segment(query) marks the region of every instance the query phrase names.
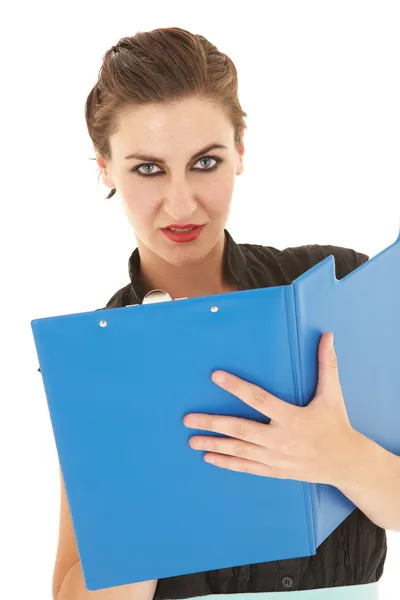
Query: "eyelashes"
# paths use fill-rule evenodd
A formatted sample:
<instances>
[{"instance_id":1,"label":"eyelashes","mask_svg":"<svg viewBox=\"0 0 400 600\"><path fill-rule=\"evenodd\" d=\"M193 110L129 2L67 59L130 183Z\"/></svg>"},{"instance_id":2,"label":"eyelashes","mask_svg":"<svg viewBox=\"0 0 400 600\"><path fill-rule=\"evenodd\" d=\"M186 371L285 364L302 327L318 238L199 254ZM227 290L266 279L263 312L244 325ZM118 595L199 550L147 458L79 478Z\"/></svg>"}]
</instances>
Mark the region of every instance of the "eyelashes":
<instances>
[{"instance_id":1,"label":"eyelashes","mask_svg":"<svg viewBox=\"0 0 400 600\"><path fill-rule=\"evenodd\" d=\"M133 168L130 172L134 172L141 177L149 178L150 177L154 177L165 173L161 171L155 173L151 173L145 174L138 170L143 167L156 166L155 163L144 163ZM209 159L216 161L216 163L213 167L204 169L195 169L196 171L211 172L215 171L225 160L221 158L216 156L205 156L196 161L199 162L202 160Z\"/></svg>"}]
</instances>

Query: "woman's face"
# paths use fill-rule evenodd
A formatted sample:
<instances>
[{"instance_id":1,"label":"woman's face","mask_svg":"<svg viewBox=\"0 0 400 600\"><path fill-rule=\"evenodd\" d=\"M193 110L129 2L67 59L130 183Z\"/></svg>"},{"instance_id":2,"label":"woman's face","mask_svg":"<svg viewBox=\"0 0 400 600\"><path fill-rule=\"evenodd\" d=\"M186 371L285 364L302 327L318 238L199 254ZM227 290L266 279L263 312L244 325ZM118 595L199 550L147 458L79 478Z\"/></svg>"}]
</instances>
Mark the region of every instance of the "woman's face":
<instances>
[{"instance_id":1,"label":"woman's face","mask_svg":"<svg viewBox=\"0 0 400 600\"><path fill-rule=\"evenodd\" d=\"M110 188L116 188L122 200L125 212L136 236L138 247L142 257L152 253L176 266L187 265L202 261L221 238L229 214L235 179L243 170L243 143L238 148L234 141L234 129L221 107L207 100L187 99L171 105L161 104L151 104L125 111L120 117L118 130L110 139L112 159L106 162L97 154L97 162L102 171L103 183ZM194 224L206 226L195 241L184 243L172 242L161 230L173 224L178 225ZM146 158L125 158L130 155L141 155ZM225 147L203 150L217 144Z\"/></svg>"}]
</instances>

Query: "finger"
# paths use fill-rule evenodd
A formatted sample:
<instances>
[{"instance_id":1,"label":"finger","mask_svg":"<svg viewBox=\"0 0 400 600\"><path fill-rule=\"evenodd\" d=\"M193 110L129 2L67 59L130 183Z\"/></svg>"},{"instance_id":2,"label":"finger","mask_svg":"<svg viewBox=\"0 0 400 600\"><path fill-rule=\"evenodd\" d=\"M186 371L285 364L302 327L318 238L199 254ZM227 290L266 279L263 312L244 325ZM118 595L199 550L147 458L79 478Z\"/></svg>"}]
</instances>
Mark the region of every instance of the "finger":
<instances>
[{"instance_id":1,"label":"finger","mask_svg":"<svg viewBox=\"0 0 400 600\"><path fill-rule=\"evenodd\" d=\"M183 421L186 427L224 434L230 437L245 441L265 447L274 446L277 442L274 429L269 425L242 418L229 416L193 413L186 416Z\"/></svg>"},{"instance_id":2,"label":"finger","mask_svg":"<svg viewBox=\"0 0 400 600\"><path fill-rule=\"evenodd\" d=\"M225 438L206 436L193 436L189 441L190 447L196 450L203 450L209 452L233 456L265 464L268 464L268 453L267 449L258 445L232 438Z\"/></svg>"},{"instance_id":3,"label":"finger","mask_svg":"<svg viewBox=\"0 0 400 600\"><path fill-rule=\"evenodd\" d=\"M250 406L271 419L281 423L286 422L292 418L294 414L299 408L277 397L258 386L242 379L230 373L223 371L215 371L212 376L213 381L222 388L236 396Z\"/></svg>"},{"instance_id":4,"label":"finger","mask_svg":"<svg viewBox=\"0 0 400 600\"><path fill-rule=\"evenodd\" d=\"M218 467L233 471L246 473L261 476L282 479L287 479L278 469L275 469L261 463L256 462L234 457L215 454L206 454L204 457L204 461L210 463Z\"/></svg>"},{"instance_id":5,"label":"finger","mask_svg":"<svg viewBox=\"0 0 400 600\"><path fill-rule=\"evenodd\" d=\"M341 389L336 351L332 342L332 332L328 332L323 335L320 341L318 352L318 359L319 363L318 372L318 384L316 392L319 395L331 394L335 391L341 393Z\"/></svg>"}]
</instances>

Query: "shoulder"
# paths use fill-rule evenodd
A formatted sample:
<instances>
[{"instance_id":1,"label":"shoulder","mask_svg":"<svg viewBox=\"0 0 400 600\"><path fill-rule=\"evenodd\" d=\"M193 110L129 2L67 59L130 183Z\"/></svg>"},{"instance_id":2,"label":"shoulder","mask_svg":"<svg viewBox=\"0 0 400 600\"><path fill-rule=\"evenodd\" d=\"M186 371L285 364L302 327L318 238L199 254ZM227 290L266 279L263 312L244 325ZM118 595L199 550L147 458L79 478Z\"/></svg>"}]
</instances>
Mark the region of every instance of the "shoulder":
<instances>
[{"instance_id":1,"label":"shoulder","mask_svg":"<svg viewBox=\"0 0 400 600\"><path fill-rule=\"evenodd\" d=\"M105 305L106 306L95 310L101 310L122 307L124 307L129 305L135 303L132 293L132 288L130 283L125 286L114 293Z\"/></svg>"},{"instance_id":2,"label":"shoulder","mask_svg":"<svg viewBox=\"0 0 400 600\"><path fill-rule=\"evenodd\" d=\"M341 279L360 266L364 263L369 260L369 256L354 249L340 246L330 245L325 245L311 244L307 245L287 248L281 252L279 259L284 263L293 263L302 269L304 265L307 269L312 267L331 255L335 258L336 278Z\"/></svg>"},{"instance_id":3,"label":"shoulder","mask_svg":"<svg viewBox=\"0 0 400 600\"><path fill-rule=\"evenodd\" d=\"M341 279L360 266L364 263L369 260L369 256L354 249L335 245L327 245L309 244L300 246L288 247L282 250L274 247L252 244L240 244L250 264L262 263L267 269L272 267L276 270L279 270L285 282L290 283L305 272L332 254L335 260L336 278Z\"/></svg>"}]
</instances>

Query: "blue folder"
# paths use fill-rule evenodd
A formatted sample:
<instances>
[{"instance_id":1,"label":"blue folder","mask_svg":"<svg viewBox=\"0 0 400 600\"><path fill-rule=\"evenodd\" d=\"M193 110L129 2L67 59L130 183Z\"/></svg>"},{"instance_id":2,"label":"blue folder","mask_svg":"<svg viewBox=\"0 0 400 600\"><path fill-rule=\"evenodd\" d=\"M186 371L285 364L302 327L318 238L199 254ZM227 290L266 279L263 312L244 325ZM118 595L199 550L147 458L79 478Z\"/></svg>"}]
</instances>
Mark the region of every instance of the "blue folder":
<instances>
[{"instance_id":1,"label":"blue folder","mask_svg":"<svg viewBox=\"0 0 400 600\"><path fill-rule=\"evenodd\" d=\"M266 423L270 420L212 382L211 373L220 368L264 388L288 403L305 406L313 399L318 379L318 346L322 333L333 330L344 398L352 426L393 453L400 454L400 235L396 242L342 279L336 280L334 256L327 257L289 285L37 319L31 322L60 464L64 479L86 587L90 590L222 568L314 555L319 545L356 508L336 487L263 477L221 469L203 461L204 452L191 450L187 441L194 435L217 435L184 427L182 420L190 412L233 415Z\"/></svg>"}]
</instances>

